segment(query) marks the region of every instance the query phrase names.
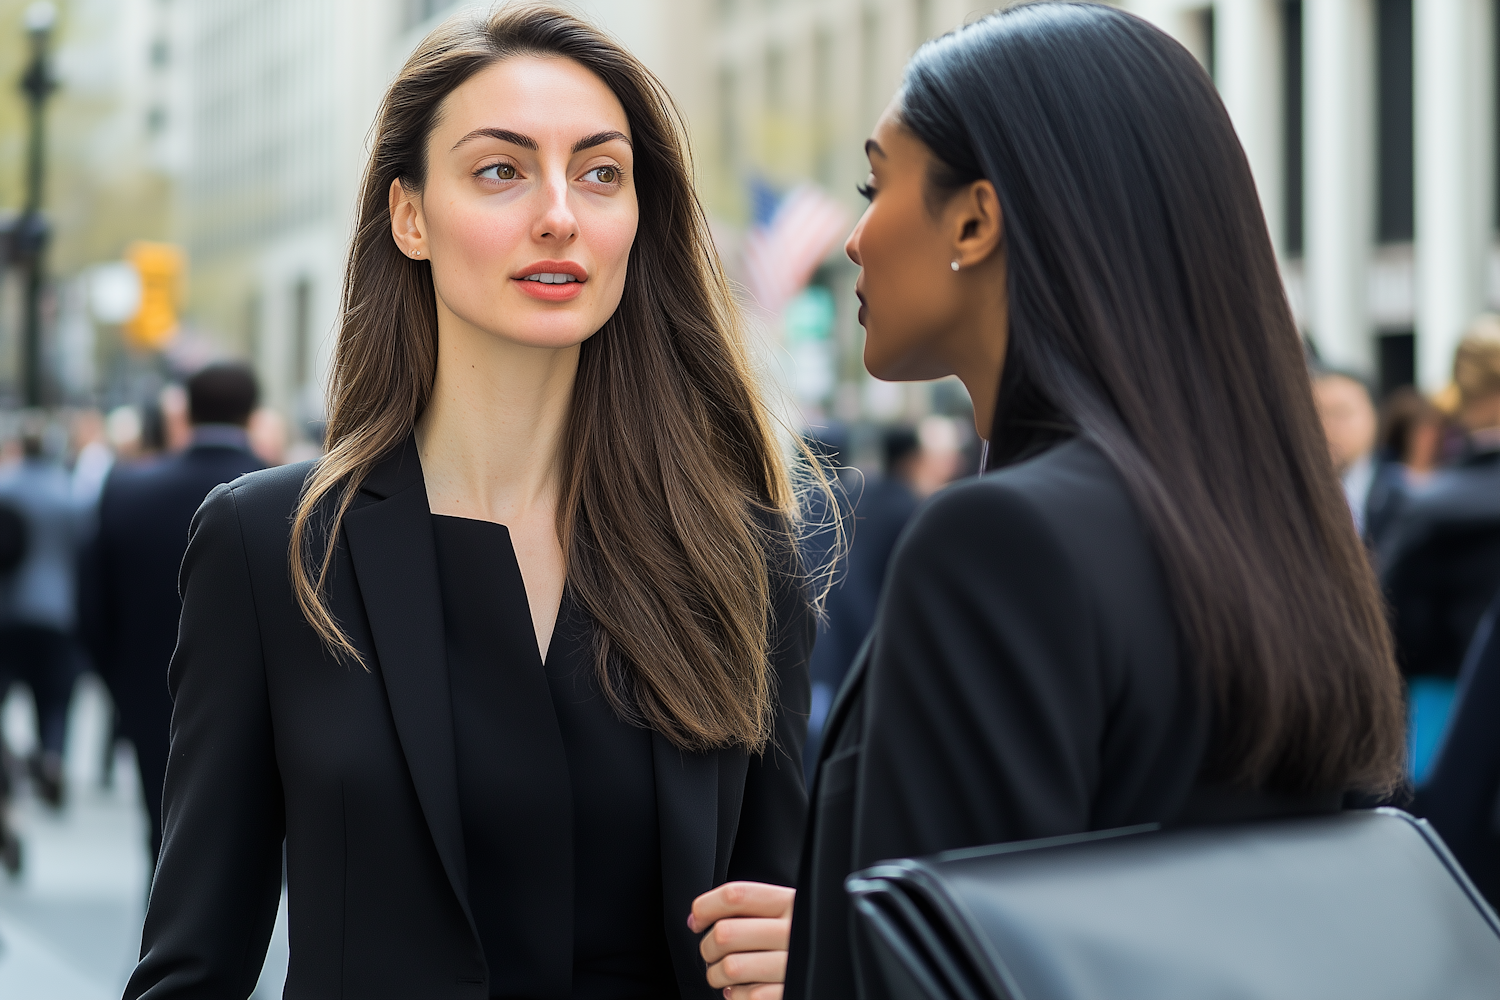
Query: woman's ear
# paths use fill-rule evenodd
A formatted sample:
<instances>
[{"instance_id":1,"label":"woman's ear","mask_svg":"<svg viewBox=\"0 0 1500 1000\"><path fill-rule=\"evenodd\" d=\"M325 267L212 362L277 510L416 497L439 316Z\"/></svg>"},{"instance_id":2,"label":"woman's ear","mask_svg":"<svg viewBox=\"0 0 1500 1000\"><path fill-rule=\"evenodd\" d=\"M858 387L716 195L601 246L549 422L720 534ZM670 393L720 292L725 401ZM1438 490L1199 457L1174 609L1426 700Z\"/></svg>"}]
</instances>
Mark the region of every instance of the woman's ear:
<instances>
[{"instance_id":1,"label":"woman's ear","mask_svg":"<svg viewBox=\"0 0 1500 1000\"><path fill-rule=\"evenodd\" d=\"M421 259L428 257L425 239L425 221L422 216L418 193L407 191L399 179L394 179L389 190L389 210L393 239L405 255Z\"/></svg>"},{"instance_id":2,"label":"woman's ear","mask_svg":"<svg viewBox=\"0 0 1500 1000\"><path fill-rule=\"evenodd\" d=\"M953 238L953 259L963 268L970 268L991 258L1001 245L1003 237L1003 218L997 194L990 180L978 180L956 194L950 202L947 215Z\"/></svg>"}]
</instances>

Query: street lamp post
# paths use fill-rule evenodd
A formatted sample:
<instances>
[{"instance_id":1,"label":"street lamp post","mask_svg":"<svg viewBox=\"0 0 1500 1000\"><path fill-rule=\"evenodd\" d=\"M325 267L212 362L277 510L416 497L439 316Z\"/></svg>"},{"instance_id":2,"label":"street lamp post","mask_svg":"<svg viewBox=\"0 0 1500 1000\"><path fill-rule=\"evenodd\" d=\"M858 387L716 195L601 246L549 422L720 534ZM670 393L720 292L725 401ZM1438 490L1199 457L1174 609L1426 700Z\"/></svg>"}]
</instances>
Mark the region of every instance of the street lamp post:
<instances>
[{"instance_id":1,"label":"street lamp post","mask_svg":"<svg viewBox=\"0 0 1500 1000\"><path fill-rule=\"evenodd\" d=\"M26 406L35 407L43 404L42 347L40 303L43 286L43 256L49 229L42 213L45 141L44 118L45 102L55 87L48 66L48 46L57 11L51 2L31 3L25 13L25 23L32 49L31 61L20 82L20 89L28 98L29 138L25 200L21 215L16 224L14 244L19 263L24 273L23 390Z\"/></svg>"}]
</instances>

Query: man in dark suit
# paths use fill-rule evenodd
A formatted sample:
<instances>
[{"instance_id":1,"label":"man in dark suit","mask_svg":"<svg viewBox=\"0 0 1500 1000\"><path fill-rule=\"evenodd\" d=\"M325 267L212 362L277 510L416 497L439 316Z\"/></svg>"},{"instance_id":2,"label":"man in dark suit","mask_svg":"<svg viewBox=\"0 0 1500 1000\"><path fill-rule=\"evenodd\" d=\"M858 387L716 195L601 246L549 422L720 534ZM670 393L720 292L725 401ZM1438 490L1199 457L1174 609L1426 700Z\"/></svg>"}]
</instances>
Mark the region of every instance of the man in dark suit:
<instances>
[{"instance_id":1,"label":"man in dark suit","mask_svg":"<svg viewBox=\"0 0 1500 1000\"><path fill-rule=\"evenodd\" d=\"M1407 498L1379 553L1383 585L1391 606L1399 662L1406 677L1426 676L1450 680L1455 678L1476 627L1500 586L1500 317L1481 317L1459 345L1455 360L1454 379L1460 398L1458 418L1467 432L1465 456L1454 466L1436 475L1427 487Z\"/></svg>"},{"instance_id":2,"label":"man in dark suit","mask_svg":"<svg viewBox=\"0 0 1500 1000\"><path fill-rule=\"evenodd\" d=\"M207 366L188 382L189 412L193 430L192 444L181 453L142 467L116 467L106 482L100 504L100 525L85 574L90 591L85 603L90 644L119 709L122 733L134 743L151 828L153 865L160 848L162 790L168 754L171 707L166 674L176 642L180 607L177 576L186 550L191 519L213 487L264 467L249 449L246 427L257 400L257 385L252 371L243 364L226 363Z\"/></svg>"},{"instance_id":3,"label":"man in dark suit","mask_svg":"<svg viewBox=\"0 0 1500 1000\"><path fill-rule=\"evenodd\" d=\"M1404 472L1399 460L1381 454L1377 447L1378 416L1370 388L1364 380L1352 373L1318 367L1313 373L1314 397L1336 471L1340 478L1356 529L1372 551L1379 547L1399 510L1404 486Z\"/></svg>"}]
</instances>

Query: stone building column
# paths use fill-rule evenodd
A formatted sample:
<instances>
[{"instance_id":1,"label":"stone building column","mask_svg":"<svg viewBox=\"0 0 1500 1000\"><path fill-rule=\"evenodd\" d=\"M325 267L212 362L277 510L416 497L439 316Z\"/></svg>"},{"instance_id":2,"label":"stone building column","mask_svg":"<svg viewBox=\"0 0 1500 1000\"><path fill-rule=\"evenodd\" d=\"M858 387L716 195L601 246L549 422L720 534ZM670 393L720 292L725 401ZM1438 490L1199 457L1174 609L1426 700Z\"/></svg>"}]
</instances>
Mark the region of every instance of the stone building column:
<instances>
[{"instance_id":1,"label":"stone building column","mask_svg":"<svg viewBox=\"0 0 1500 1000\"><path fill-rule=\"evenodd\" d=\"M1450 379L1453 350L1466 324L1487 305L1487 264L1495 225L1493 144L1495 131L1492 6L1489 0L1414 0L1415 230L1417 369L1419 383L1428 390L1440 389Z\"/></svg>"},{"instance_id":2,"label":"stone building column","mask_svg":"<svg viewBox=\"0 0 1500 1000\"><path fill-rule=\"evenodd\" d=\"M1280 258L1285 248L1284 220L1283 43L1279 0L1216 0L1214 7L1214 59L1216 83L1251 166L1273 244Z\"/></svg>"},{"instance_id":3,"label":"stone building column","mask_svg":"<svg viewBox=\"0 0 1500 1000\"><path fill-rule=\"evenodd\" d=\"M1373 243L1374 111L1373 19L1372 0L1303 0L1304 35L1305 275L1307 326L1325 362L1369 373L1373 371L1372 329L1369 313L1368 272Z\"/></svg>"}]
</instances>

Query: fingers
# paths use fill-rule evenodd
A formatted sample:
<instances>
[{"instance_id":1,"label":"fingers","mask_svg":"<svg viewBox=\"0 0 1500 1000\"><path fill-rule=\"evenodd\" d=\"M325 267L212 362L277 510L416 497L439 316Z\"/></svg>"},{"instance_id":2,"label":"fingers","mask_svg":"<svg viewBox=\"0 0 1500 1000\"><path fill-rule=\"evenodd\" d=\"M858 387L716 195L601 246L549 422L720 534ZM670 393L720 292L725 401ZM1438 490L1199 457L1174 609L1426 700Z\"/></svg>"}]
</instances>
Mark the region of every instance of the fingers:
<instances>
[{"instance_id":1,"label":"fingers","mask_svg":"<svg viewBox=\"0 0 1500 1000\"><path fill-rule=\"evenodd\" d=\"M784 983L788 952L782 951L735 952L707 969L707 978L710 986L721 989L728 986L759 984L778 984Z\"/></svg>"},{"instance_id":2,"label":"fingers","mask_svg":"<svg viewBox=\"0 0 1500 1000\"><path fill-rule=\"evenodd\" d=\"M764 983L760 984L739 985L726 988L723 993L727 1000L781 1000L783 993L783 986L779 983L769 984Z\"/></svg>"},{"instance_id":3,"label":"fingers","mask_svg":"<svg viewBox=\"0 0 1500 1000\"><path fill-rule=\"evenodd\" d=\"M700 941L700 953L707 964L712 964L735 952L786 951L789 947L790 921L784 918L726 918L716 922Z\"/></svg>"},{"instance_id":4,"label":"fingers","mask_svg":"<svg viewBox=\"0 0 1500 1000\"><path fill-rule=\"evenodd\" d=\"M756 882L729 882L698 897L694 902L688 921L689 928L698 934L724 917L790 917L796 890L786 887Z\"/></svg>"}]
</instances>

